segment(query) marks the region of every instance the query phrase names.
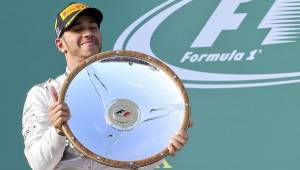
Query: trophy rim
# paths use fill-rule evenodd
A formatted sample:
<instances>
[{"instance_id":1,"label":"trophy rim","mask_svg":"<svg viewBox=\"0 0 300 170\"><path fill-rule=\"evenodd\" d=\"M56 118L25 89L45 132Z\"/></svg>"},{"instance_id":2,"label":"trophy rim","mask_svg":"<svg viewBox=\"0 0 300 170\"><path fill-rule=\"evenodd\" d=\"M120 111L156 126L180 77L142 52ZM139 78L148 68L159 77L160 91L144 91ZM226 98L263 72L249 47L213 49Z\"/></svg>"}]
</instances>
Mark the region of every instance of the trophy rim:
<instances>
[{"instance_id":1,"label":"trophy rim","mask_svg":"<svg viewBox=\"0 0 300 170\"><path fill-rule=\"evenodd\" d=\"M143 60L159 68L165 72L173 81L176 85L180 91L183 98L184 104L184 117L180 129L186 131L187 131L190 119L190 114L189 99L185 88L182 82L173 70L172 70L165 64L161 61L155 58L140 52L135 51L123 50L113 50L99 53L92 56L79 63L67 76L64 81L61 91L59 95L59 102L64 102L66 92L71 82L79 72L87 66L97 61L101 60L115 56L124 57L131 57L136 59ZM64 123L62 126L62 130L67 138L74 146L77 150L86 156L102 164L113 167L118 168L136 168L146 166L156 162L160 160L170 154L167 147L158 153L145 159L130 161L126 161L114 160L106 158L93 152L84 146L77 140L72 131L68 125L68 123Z\"/></svg>"}]
</instances>

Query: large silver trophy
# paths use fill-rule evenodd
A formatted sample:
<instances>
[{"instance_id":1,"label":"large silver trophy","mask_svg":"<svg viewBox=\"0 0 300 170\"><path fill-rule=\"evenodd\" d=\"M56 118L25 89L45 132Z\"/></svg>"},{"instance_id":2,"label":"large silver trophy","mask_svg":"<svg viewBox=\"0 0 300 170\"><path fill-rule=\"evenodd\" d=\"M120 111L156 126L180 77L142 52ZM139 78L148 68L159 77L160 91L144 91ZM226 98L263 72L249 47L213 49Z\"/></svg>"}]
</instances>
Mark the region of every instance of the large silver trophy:
<instances>
[{"instance_id":1,"label":"large silver trophy","mask_svg":"<svg viewBox=\"0 0 300 170\"><path fill-rule=\"evenodd\" d=\"M136 168L148 165L160 160L169 154L167 147L171 139L179 129L187 130L189 119L189 103L186 91L182 83L176 74L169 68L159 60L138 52L121 50L119 51L110 51L94 55L83 62L70 73L64 82L62 90L60 94L60 100L64 101L69 107L71 114L71 118L67 123L63 125L63 130L70 142L82 153L88 157L108 166L124 168Z\"/></svg>"}]
</instances>

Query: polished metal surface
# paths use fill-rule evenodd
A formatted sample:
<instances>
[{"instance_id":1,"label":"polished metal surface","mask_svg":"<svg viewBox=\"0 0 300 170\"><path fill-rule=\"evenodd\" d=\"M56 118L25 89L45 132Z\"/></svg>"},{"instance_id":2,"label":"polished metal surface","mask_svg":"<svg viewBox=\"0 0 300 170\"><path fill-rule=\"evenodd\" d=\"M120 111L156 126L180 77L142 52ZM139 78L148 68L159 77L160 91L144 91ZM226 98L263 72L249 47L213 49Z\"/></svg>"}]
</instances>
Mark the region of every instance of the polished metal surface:
<instances>
[{"instance_id":1,"label":"polished metal surface","mask_svg":"<svg viewBox=\"0 0 300 170\"><path fill-rule=\"evenodd\" d=\"M82 145L95 154L108 159L120 161L133 161L146 159L163 151L167 146L171 137L181 128L184 117L185 109L185 105L182 93L174 81L174 77L166 72L162 69L144 60L129 57L119 56L112 56L112 57L96 61L82 69L71 81L66 91L64 100L69 107L72 115L68 125L74 136Z\"/></svg>"}]
</instances>

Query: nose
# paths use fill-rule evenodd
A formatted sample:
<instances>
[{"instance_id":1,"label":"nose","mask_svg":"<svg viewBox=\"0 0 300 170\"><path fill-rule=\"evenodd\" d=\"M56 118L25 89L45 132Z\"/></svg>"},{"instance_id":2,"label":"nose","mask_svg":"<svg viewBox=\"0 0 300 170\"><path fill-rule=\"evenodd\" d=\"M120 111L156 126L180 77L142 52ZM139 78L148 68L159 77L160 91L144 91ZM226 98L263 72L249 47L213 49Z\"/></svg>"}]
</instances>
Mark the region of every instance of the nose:
<instances>
[{"instance_id":1,"label":"nose","mask_svg":"<svg viewBox=\"0 0 300 170\"><path fill-rule=\"evenodd\" d=\"M86 37L90 37L94 34L93 33L90 29L85 29L83 33L83 36Z\"/></svg>"}]
</instances>

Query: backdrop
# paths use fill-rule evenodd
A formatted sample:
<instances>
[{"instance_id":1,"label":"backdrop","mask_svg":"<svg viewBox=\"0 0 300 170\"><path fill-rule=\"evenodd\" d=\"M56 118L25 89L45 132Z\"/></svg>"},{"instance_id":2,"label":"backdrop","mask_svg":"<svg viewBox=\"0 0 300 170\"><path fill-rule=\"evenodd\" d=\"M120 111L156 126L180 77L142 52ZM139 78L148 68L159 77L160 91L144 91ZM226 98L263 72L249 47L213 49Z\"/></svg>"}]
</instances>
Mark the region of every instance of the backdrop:
<instances>
[{"instance_id":1,"label":"backdrop","mask_svg":"<svg viewBox=\"0 0 300 170\"><path fill-rule=\"evenodd\" d=\"M158 0L154 1L144 0L128 0L124 1L116 0L82 1L102 10L104 14L104 20L101 26L101 30L103 34L103 51L117 49L125 49L141 51L160 59L169 65L181 78L187 88L191 104L194 127L189 130L190 138L186 146L174 157L167 157L164 162L159 168L172 168L178 170L191 170L195 169L210 170L266 170L299 169L300 149L299 105L300 75L299 38L300 22L300 0L292 0ZM1 79L1 138L0 142L1 150L1 169L30 169L24 156L23 151L24 146L21 131L22 110L27 91L34 85L61 74L65 71L65 65L64 56L58 52L54 44L55 34L53 29L55 16L59 10L71 1L52 0L48 1L31 0L31 1L10 0L1 2L0 18L1 28L1 65L0 69Z\"/></svg>"}]
</instances>

